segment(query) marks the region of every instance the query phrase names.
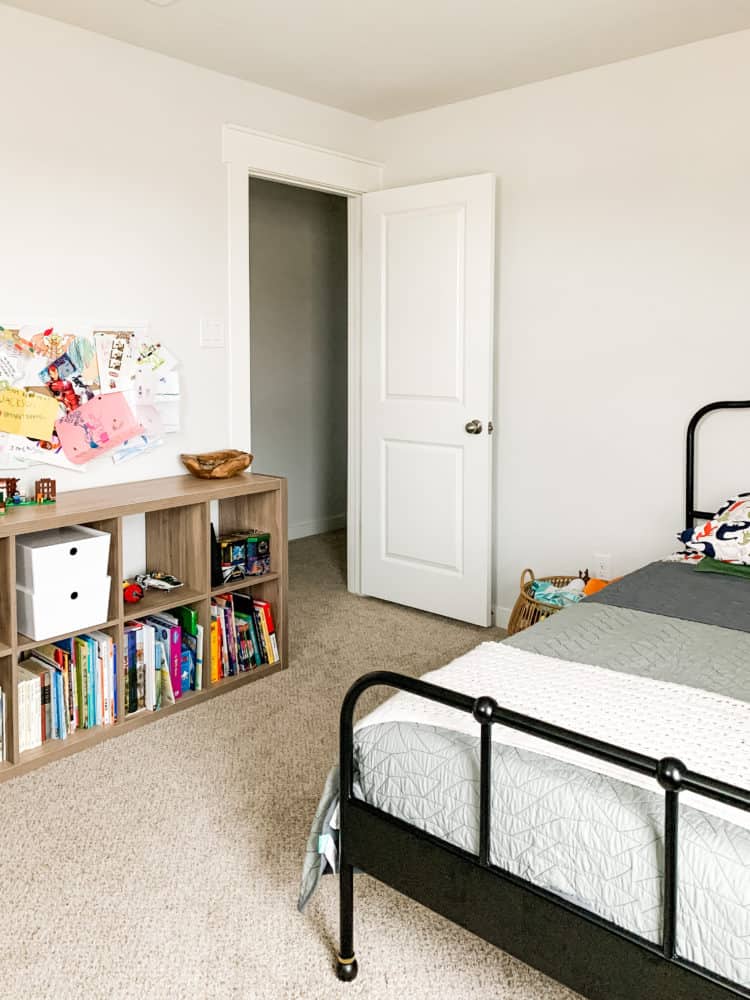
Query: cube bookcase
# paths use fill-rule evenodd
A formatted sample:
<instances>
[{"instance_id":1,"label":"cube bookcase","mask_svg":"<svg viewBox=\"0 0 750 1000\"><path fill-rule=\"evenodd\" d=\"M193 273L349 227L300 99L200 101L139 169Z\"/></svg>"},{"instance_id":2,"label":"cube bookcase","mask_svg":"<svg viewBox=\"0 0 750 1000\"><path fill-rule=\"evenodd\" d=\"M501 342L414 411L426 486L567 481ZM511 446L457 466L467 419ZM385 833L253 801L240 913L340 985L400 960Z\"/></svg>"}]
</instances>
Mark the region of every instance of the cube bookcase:
<instances>
[{"instance_id":1,"label":"cube bookcase","mask_svg":"<svg viewBox=\"0 0 750 1000\"><path fill-rule=\"evenodd\" d=\"M6 758L0 765L0 781L161 718L288 667L287 573L287 495L285 478L246 473L226 480L199 480L187 475L60 494L56 504L11 510L0 518L0 685L5 696ZM205 631L203 690L185 692L178 701L155 712L143 710L121 717L112 725L75 731L64 740L48 740L40 748L19 752L17 666L34 647L96 629L111 635L121 656L125 622L184 605L193 606ZM70 526L81 526L110 534L107 574L112 580L106 619L37 641L18 630L16 539L27 534ZM211 683L209 631L211 597L237 590L269 601L273 609L280 660ZM271 572L214 587L211 580L211 502L218 504L218 533L247 529L263 530L271 533ZM145 515L146 568L165 570L182 580L183 586L172 591L149 590L138 604L123 603L123 518L136 514ZM117 669L118 705L124 705L123 670Z\"/></svg>"}]
</instances>

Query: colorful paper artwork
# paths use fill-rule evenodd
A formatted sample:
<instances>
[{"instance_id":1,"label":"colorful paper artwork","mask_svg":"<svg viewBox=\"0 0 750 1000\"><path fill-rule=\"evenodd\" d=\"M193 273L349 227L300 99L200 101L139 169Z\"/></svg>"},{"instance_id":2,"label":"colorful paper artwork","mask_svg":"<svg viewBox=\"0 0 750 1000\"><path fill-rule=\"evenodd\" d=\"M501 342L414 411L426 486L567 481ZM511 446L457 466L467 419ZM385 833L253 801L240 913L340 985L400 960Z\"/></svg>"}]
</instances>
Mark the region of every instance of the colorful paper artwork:
<instances>
[{"instance_id":1,"label":"colorful paper artwork","mask_svg":"<svg viewBox=\"0 0 750 1000\"><path fill-rule=\"evenodd\" d=\"M142 338L138 344L136 362L144 370L156 371L160 369L170 370L176 367L177 361L164 345L149 338Z\"/></svg>"},{"instance_id":2,"label":"colorful paper artwork","mask_svg":"<svg viewBox=\"0 0 750 1000\"><path fill-rule=\"evenodd\" d=\"M56 420L59 414L59 404L53 397L29 391L25 389L11 387L0 392L0 431L25 437L48 440L54 432Z\"/></svg>"},{"instance_id":3,"label":"colorful paper artwork","mask_svg":"<svg viewBox=\"0 0 750 1000\"><path fill-rule=\"evenodd\" d=\"M10 355L0 352L0 389L5 389L14 384L21 376L21 372L18 366Z\"/></svg>"},{"instance_id":4,"label":"colorful paper artwork","mask_svg":"<svg viewBox=\"0 0 750 1000\"><path fill-rule=\"evenodd\" d=\"M67 353L62 355L40 372L40 377L54 397L70 412L92 397L95 393L85 385L75 364Z\"/></svg>"},{"instance_id":5,"label":"colorful paper artwork","mask_svg":"<svg viewBox=\"0 0 750 1000\"><path fill-rule=\"evenodd\" d=\"M111 393L131 389L136 373L135 332L131 331L93 331L100 377L100 389L102 393Z\"/></svg>"},{"instance_id":6,"label":"colorful paper artwork","mask_svg":"<svg viewBox=\"0 0 750 1000\"><path fill-rule=\"evenodd\" d=\"M105 395L97 395L58 421L55 427L64 453L73 464L81 464L112 450L130 438L138 436L142 430L124 396L118 392Z\"/></svg>"},{"instance_id":7,"label":"colorful paper artwork","mask_svg":"<svg viewBox=\"0 0 750 1000\"><path fill-rule=\"evenodd\" d=\"M76 336L68 347L67 354L75 366L82 382L92 390L100 389L100 377L95 344L92 338L88 337Z\"/></svg>"},{"instance_id":8,"label":"colorful paper artwork","mask_svg":"<svg viewBox=\"0 0 750 1000\"><path fill-rule=\"evenodd\" d=\"M48 329L31 337L29 341L36 353L44 357L52 358L53 359L63 354L74 339L73 335L62 335L55 333L54 328L48 328Z\"/></svg>"},{"instance_id":9,"label":"colorful paper artwork","mask_svg":"<svg viewBox=\"0 0 750 1000\"><path fill-rule=\"evenodd\" d=\"M22 353L35 354L34 347L30 340L23 338L19 329L11 329L0 327L0 339L18 353Z\"/></svg>"},{"instance_id":10,"label":"colorful paper artwork","mask_svg":"<svg viewBox=\"0 0 750 1000\"><path fill-rule=\"evenodd\" d=\"M163 435L179 429L179 376L175 356L142 325L129 329L116 326L60 333L53 326L12 325L0 328L0 468L16 468L25 464L44 464L83 472L89 460L105 454L115 463L139 456L163 443Z\"/></svg>"}]
</instances>

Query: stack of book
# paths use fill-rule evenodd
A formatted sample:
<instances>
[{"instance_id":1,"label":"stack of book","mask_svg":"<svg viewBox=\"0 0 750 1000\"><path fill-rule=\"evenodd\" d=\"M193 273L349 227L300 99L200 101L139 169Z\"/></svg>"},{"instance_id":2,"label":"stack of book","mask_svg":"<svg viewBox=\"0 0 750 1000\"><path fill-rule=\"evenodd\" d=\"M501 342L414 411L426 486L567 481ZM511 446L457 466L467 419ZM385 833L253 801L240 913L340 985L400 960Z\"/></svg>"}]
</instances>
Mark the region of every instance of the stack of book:
<instances>
[{"instance_id":1,"label":"stack of book","mask_svg":"<svg viewBox=\"0 0 750 1000\"><path fill-rule=\"evenodd\" d=\"M171 613L163 612L126 623L123 656L123 673L125 713L130 714L142 709L154 711L179 700L186 691L203 689L203 627L197 622L197 612L191 607L178 607Z\"/></svg>"},{"instance_id":2,"label":"stack of book","mask_svg":"<svg viewBox=\"0 0 750 1000\"><path fill-rule=\"evenodd\" d=\"M260 666L280 662L272 610L269 602L235 592L215 597L211 603L211 680L216 681Z\"/></svg>"},{"instance_id":3,"label":"stack of book","mask_svg":"<svg viewBox=\"0 0 750 1000\"><path fill-rule=\"evenodd\" d=\"M113 638L99 630L86 634L37 647L30 656L19 664L18 699L19 742L21 751L32 749L51 739L64 739L73 731L114 724L118 715L117 690L117 651Z\"/></svg>"}]
</instances>

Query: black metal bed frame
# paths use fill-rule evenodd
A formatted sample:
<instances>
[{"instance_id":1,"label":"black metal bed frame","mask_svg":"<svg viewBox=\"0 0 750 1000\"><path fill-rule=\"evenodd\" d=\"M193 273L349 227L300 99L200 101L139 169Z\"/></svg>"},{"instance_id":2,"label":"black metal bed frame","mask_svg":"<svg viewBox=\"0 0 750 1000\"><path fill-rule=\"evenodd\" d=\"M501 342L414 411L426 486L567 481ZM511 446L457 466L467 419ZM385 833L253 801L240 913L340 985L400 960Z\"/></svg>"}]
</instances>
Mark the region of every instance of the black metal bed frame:
<instances>
[{"instance_id":1,"label":"black metal bed frame","mask_svg":"<svg viewBox=\"0 0 750 1000\"><path fill-rule=\"evenodd\" d=\"M675 950L678 907L679 804L680 793L688 791L750 812L750 791L691 771L682 762L670 756L659 760L502 708L491 697L474 698L387 670L365 674L349 690L342 705L340 723L340 946L336 970L341 981L352 981L358 972L353 939L353 873L357 867L592 1000L724 1000L750 997L750 991L680 957ZM653 778L664 791L664 875L662 940L660 946L536 885L493 865L490 860L492 725L500 724ZM474 854L427 833L354 797L353 714L362 693L376 685L395 688L473 715L480 731L479 854ZM686 459L686 513L688 527L698 518L712 515L694 509L696 427L705 414L721 409L750 408L750 401L711 403L697 412L688 425Z\"/></svg>"}]
</instances>

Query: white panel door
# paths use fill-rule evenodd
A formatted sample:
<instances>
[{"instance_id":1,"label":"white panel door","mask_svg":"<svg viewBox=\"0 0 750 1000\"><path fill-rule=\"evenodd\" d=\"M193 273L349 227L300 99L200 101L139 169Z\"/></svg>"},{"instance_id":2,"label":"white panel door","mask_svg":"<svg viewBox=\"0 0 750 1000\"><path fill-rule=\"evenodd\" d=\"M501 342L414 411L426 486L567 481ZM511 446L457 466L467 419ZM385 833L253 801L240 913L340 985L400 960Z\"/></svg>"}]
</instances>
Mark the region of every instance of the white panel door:
<instances>
[{"instance_id":1,"label":"white panel door","mask_svg":"<svg viewBox=\"0 0 750 1000\"><path fill-rule=\"evenodd\" d=\"M363 195L362 348L362 586L365 594L482 625L490 624L492 549L492 442L488 426L492 416L492 384L495 177L479 175Z\"/></svg>"}]
</instances>

